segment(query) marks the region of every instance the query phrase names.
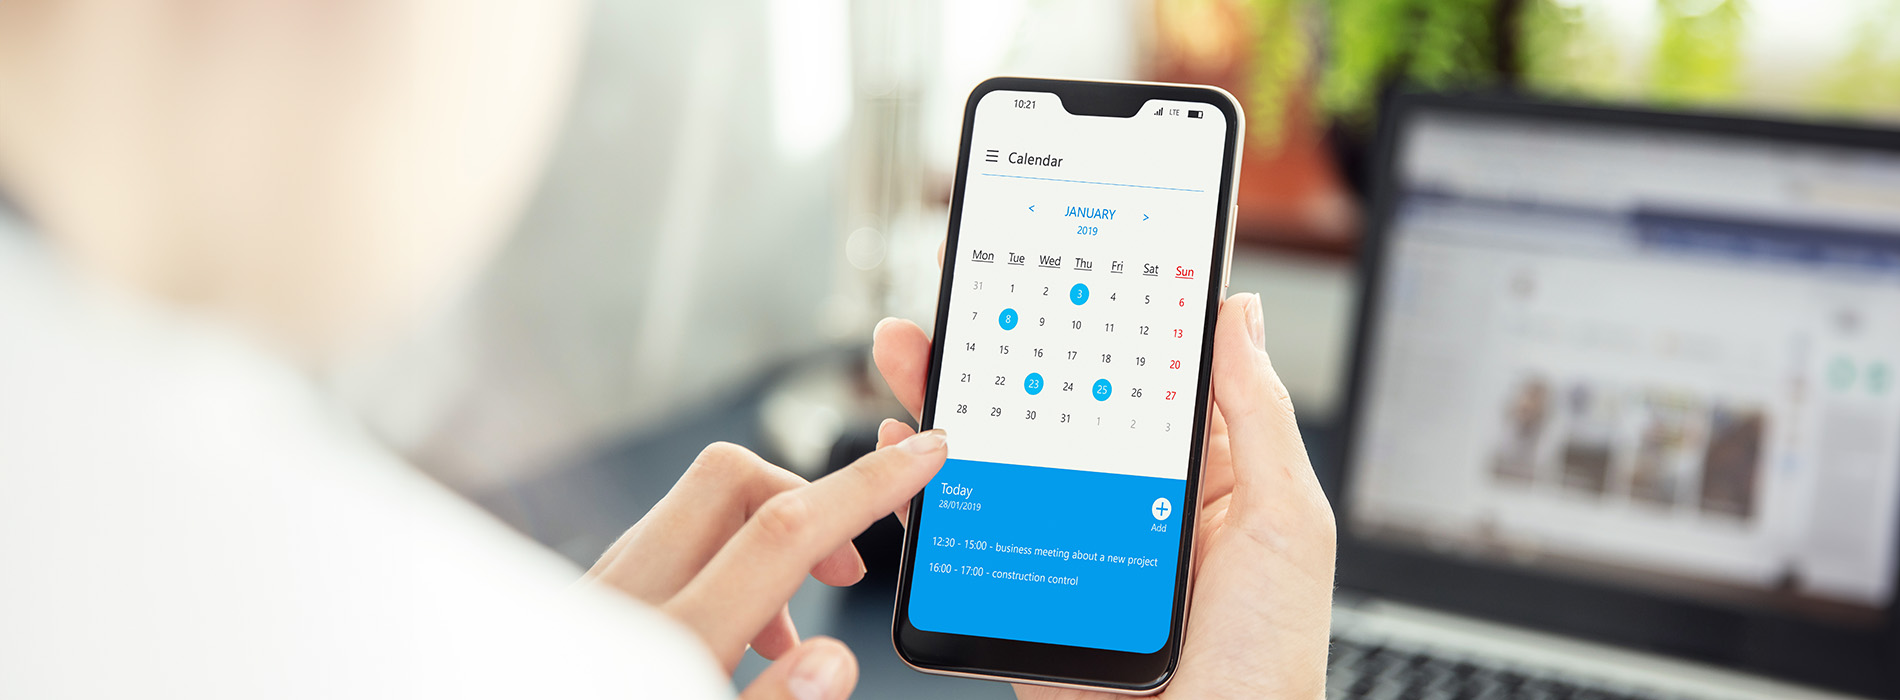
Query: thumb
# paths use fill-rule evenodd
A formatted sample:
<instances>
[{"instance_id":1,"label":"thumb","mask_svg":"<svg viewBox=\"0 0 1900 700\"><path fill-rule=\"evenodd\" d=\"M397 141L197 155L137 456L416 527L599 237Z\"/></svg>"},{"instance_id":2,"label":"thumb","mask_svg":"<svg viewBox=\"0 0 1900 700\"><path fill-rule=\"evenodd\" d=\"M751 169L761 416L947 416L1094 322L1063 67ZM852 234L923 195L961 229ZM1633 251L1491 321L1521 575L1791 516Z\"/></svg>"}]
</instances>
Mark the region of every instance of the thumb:
<instances>
[{"instance_id":1,"label":"thumb","mask_svg":"<svg viewBox=\"0 0 1900 700\"><path fill-rule=\"evenodd\" d=\"M1259 297L1255 294L1238 294L1226 300L1219 311L1213 357L1213 392L1216 403L1227 425L1235 478L1235 499L1265 505L1258 500L1278 498L1290 493L1320 494L1319 484L1306 453L1290 397L1264 349L1264 328Z\"/></svg>"},{"instance_id":2,"label":"thumb","mask_svg":"<svg viewBox=\"0 0 1900 700\"><path fill-rule=\"evenodd\" d=\"M835 639L817 637L805 641L770 665L740 696L740 700L842 700L852 694L858 677L858 666L854 655L843 643Z\"/></svg>"}]
</instances>

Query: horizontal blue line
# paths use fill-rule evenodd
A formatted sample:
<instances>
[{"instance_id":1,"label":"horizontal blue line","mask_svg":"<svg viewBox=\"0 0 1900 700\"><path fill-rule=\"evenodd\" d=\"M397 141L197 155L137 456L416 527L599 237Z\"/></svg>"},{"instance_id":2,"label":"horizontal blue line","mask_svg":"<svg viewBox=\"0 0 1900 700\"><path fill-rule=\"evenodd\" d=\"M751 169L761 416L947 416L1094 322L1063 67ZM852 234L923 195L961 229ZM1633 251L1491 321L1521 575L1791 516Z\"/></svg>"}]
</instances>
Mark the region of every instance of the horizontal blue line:
<instances>
[{"instance_id":1,"label":"horizontal blue line","mask_svg":"<svg viewBox=\"0 0 1900 700\"><path fill-rule=\"evenodd\" d=\"M1061 182L1096 185L1138 188L1199 193L1205 190L1118 183L1101 182L1030 176L988 173L981 174L987 176Z\"/></svg>"}]
</instances>

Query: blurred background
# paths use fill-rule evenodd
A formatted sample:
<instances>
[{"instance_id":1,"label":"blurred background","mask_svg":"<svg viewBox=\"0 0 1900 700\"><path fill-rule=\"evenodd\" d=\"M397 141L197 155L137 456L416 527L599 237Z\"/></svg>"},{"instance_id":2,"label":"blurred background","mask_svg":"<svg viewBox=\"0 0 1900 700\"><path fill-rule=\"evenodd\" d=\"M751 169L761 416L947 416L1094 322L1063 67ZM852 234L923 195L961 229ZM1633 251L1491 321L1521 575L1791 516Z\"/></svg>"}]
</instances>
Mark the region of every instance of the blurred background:
<instances>
[{"instance_id":1,"label":"blurred background","mask_svg":"<svg viewBox=\"0 0 1900 700\"><path fill-rule=\"evenodd\" d=\"M595 0L577 86L549 166L513 236L469 297L434 323L337 371L328 382L382 437L423 469L583 565L658 499L706 442L729 439L812 477L866 450L878 419L903 415L867 362L870 330L885 315L930 323L938 278L934 253L943 235L964 96L983 77L1006 74L1215 83L1243 98L1249 124L1232 289L1263 293L1270 351L1295 400L1322 469L1343 391L1357 247L1368 187L1366 160L1384 99L1396 88L1508 90L1565 99L1892 124L1900 121L1900 0L904 0L712 0L690 3ZM900 667L888 644L891 579L875 577L847 592L810 586L793 605L803 633L842 636L864 660L863 696L884 697L901 685L911 697L1003 697L1002 685L924 677ZM887 523L864 540L873 571L894 567L895 533ZM742 678L762 667L754 657L739 670Z\"/></svg>"}]
</instances>

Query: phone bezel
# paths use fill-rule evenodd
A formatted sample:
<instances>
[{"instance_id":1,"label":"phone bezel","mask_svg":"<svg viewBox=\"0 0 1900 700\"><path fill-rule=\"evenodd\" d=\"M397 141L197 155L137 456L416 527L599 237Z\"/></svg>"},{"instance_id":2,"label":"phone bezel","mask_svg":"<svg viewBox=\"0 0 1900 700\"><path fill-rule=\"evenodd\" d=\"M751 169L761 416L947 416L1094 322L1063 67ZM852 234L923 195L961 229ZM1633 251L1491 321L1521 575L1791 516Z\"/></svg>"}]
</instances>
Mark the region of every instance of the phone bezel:
<instances>
[{"instance_id":1,"label":"phone bezel","mask_svg":"<svg viewBox=\"0 0 1900 700\"><path fill-rule=\"evenodd\" d=\"M1214 328L1225 290L1244 120L1238 103L1228 92L1211 86L1001 77L979 83L966 100L934 329L932 354L920 424L926 430L934 424L951 293L955 278L957 244L970 160L977 105L992 91L1053 93L1070 114L1107 117L1131 117L1153 99L1204 103L1226 115L1226 131L1212 249L1209 254L1206 305L1193 430L1202 437L1187 456L1189 497L1184 503L1171 628L1167 642L1156 652L1145 654L924 631L911 625L907 613L918 527L906 528L893 617L893 643L899 658L912 667L929 673L1135 693L1153 692L1167 685L1178 662L1190 590L1192 556L1210 391ZM908 522L919 523L922 516L922 499L912 499Z\"/></svg>"}]
</instances>

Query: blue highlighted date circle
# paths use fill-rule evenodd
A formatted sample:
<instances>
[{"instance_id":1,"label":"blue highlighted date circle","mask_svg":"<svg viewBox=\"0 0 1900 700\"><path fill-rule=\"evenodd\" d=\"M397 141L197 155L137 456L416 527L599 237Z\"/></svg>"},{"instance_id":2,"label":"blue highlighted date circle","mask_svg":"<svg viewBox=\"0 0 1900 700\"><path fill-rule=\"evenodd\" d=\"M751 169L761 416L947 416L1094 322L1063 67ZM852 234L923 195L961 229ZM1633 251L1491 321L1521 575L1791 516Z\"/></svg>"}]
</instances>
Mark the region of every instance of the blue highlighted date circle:
<instances>
[{"instance_id":1,"label":"blue highlighted date circle","mask_svg":"<svg viewBox=\"0 0 1900 700\"><path fill-rule=\"evenodd\" d=\"M1106 401L1112 394L1113 389L1111 383L1105 379L1099 379L1093 384L1092 391L1093 397L1098 401Z\"/></svg>"},{"instance_id":2,"label":"blue highlighted date circle","mask_svg":"<svg viewBox=\"0 0 1900 700\"><path fill-rule=\"evenodd\" d=\"M1018 325L1019 319L1017 312L1012 308L1005 308L999 315L999 325L1004 330L1011 330Z\"/></svg>"},{"instance_id":3,"label":"blue highlighted date circle","mask_svg":"<svg viewBox=\"0 0 1900 700\"><path fill-rule=\"evenodd\" d=\"M1070 291L1070 298L1073 304L1078 305L1083 305L1089 299L1089 288L1084 284L1078 283L1073 286Z\"/></svg>"},{"instance_id":4,"label":"blue highlighted date circle","mask_svg":"<svg viewBox=\"0 0 1900 700\"><path fill-rule=\"evenodd\" d=\"M1030 395L1037 395L1042 391L1044 384L1043 377L1038 373L1029 373L1024 380L1024 389Z\"/></svg>"}]
</instances>

